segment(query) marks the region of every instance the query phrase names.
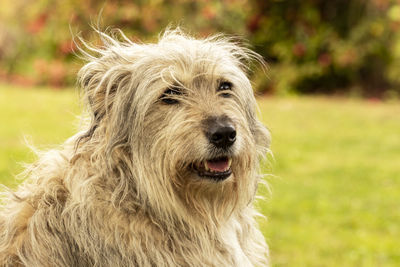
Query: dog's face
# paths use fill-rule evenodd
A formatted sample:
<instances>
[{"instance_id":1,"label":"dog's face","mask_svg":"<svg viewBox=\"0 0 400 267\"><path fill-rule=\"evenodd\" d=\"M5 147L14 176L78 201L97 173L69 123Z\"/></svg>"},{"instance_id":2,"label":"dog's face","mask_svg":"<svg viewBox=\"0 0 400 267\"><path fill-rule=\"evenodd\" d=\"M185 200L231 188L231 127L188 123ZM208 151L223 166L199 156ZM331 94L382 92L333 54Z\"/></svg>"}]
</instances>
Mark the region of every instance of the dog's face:
<instances>
[{"instance_id":1,"label":"dog's face","mask_svg":"<svg viewBox=\"0 0 400 267\"><path fill-rule=\"evenodd\" d=\"M133 174L146 195L158 194L162 190L164 199L170 198L173 202L176 196L193 206L206 199L211 202L232 199L236 204L242 200L243 204L248 203L254 195L258 180L257 176L259 156L264 153L269 144L269 133L256 118L255 112L256 104L251 85L245 73L245 60L251 56L247 50L223 39L195 40L173 32L164 36L158 44L142 45L113 43L105 50L99 50L103 55L88 64L81 70L81 79L85 87L94 114L94 122L99 128L103 127L110 143L128 145L133 163Z\"/></svg>"}]
</instances>

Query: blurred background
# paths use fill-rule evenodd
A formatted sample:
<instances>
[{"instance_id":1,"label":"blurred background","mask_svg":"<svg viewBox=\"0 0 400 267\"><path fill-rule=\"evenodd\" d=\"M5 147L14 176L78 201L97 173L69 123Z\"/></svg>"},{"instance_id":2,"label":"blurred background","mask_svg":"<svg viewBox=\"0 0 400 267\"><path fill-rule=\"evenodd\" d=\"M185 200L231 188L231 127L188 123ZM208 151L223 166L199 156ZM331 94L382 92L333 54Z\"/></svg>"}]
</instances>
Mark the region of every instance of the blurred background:
<instances>
[{"instance_id":1,"label":"blurred background","mask_svg":"<svg viewBox=\"0 0 400 267\"><path fill-rule=\"evenodd\" d=\"M396 97L400 91L400 0L293 0L289 1L281 0L270 1L256 0L230 0L218 1L206 0L194 1L190 0L114 1L84 1L72 0L66 1L44 0L2 0L0 12L0 78L4 81L33 85L70 86L74 84L76 71L79 64L73 53L75 47L72 41L72 34L80 33L85 39L91 39L94 35L90 25L96 24L101 13L101 26L121 28L133 40L153 40L161 30L170 24L181 25L200 36L221 32L237 35L249 40L255 50L265 58L271 67L268 78L262 73L256 73L257 90L263 93L286 94L320 93L337 94L348 94L370 97L389 98Z\"/></svg>"},{"instance_id":2,"label":"blurred background","mask_svg":"<svg viewBox=\"0 0 400 267\"><path fill-rule=\"evenodd\" d=\"M260 188L259 193L266 199L257 203L259 209L268 219L258 219L267 241L270 245L272 266L400 266L400 102L400 0L209 0L89 1L69 0L1 0L0 13L0 182L13 188L20 182L13 177L24 168L17 162L32 162L35 157L24 144L24 135L41 148L49 148L75 133L81 107L75 85L76 74L83 63L76 55L72 36L77 34L96 44L99 39L90 26L99 24L103 30L107 28L121 28L132 41L156 41L159 33L169 25L179 25L199 37L221 32L244 38L268 63L267 75L258 67L250 74L258 97L261 118L272 132L274 157L263 168L271 190Z\"/></svg>"}]
</instances>

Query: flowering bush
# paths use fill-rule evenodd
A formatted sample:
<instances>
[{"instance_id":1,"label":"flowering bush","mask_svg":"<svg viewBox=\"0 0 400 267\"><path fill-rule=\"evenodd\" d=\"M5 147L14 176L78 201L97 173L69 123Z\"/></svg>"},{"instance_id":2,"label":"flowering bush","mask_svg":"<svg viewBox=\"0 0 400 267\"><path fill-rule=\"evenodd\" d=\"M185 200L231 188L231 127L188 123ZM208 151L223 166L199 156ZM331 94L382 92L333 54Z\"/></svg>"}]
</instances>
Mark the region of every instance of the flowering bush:
<instances>
[{"instance_id":1,"label":"flowering bush","mask_svg":"<svg viewBox=\"0 0 400 267\"><path fill-rule=\"evenodd\" d=\"M201 0L115 1L80 1L76 0L64 1L40 0L35 1L5 0L0 15L0 77L27 76L34 84L48 84L56 86L73 85L76 72L80 64L74 53L75 46L71 37L78 33L86 39L97 40L90 25L100 26L104 25L121 28L133 40L154 40L158 32L169 25L181 25L200 36L205 36L219 31L241 36L249 40L255 50L263 56L268 63L267 77L262 70L253 74L259 92L269 92L281 94L296 93L349 93L367 96L394 96L400 92L400 0L394 0L285 0L226 0L222 1L210 0Z\"/></svg>"}]
</instances>

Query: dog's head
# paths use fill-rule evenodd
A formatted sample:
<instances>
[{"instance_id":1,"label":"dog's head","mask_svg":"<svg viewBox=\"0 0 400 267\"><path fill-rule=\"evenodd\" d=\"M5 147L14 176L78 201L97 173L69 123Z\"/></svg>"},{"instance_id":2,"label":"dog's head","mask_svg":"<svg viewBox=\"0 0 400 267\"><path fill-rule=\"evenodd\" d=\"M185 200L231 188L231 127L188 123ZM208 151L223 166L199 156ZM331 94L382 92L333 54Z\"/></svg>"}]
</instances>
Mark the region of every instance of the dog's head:
<instances>
[{"instance_id":1,"label":"dog's head","mask_svg":"<svg viewBox=\"0 0 400 267\"><path fill-rule=\"evenodd\" d=\"M81 70L79 74L92 114L92 124L87 135L88 139L95 136L97 141L103 144L103 152L109 155L108 165L115 169L117 164L126 164L120 173L129 170L129 176L133 181L140 199L145 199L154 207L169 209L173 206L182 209L181 205L199 213L205 213L216 206L222 209L216 213L230 213L237 207L247 205L255 193L258 181L258 164L260 155L264 155L269 145L269 133L256 117L256 103L250 81L246 75L250 60L259 58L255 53L222 36L199 40L189 37L178 30L165 32L157 44L135 44L126 39L122 43L100 32L105 44L103 48L89 48L99 55L89 56L89 61Z\"/></svg>"}]
</instances>

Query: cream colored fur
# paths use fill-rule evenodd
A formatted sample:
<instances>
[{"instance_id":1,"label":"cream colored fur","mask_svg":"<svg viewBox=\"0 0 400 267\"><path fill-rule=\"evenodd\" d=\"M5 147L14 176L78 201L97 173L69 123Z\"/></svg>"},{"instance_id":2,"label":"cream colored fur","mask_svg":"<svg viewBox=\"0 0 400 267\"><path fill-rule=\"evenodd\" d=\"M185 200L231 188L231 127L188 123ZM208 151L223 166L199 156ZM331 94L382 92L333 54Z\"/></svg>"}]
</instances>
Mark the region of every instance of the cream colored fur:
<instances>
[{"instance_id":1,"label":"cream colored fur","mask_svg":"<svg viewBox=\"0 0 400 267\"><path fill-rule=\"evenodd\" d=\"M38 160L25 171L26 180L15 193L3 194L0 216L0 266L53 266L206 266L225 267L268 266L268 248L254 218L257 214L252 205L260 178L259 162L268 150L270 135L255 116L256 103L250 82L246 76L247 68L251 60L259 58L256 54L227 38L220 36L197 40L177 30L165 31L156 44L134 44L122 35L122 41L101 32L102 47L85 46L87 64L79 71L79 78L91 118L87 128L67 140L60 149L41 153ZM215 155L204 134L201 122L209 116L229 116L237 129L237 139L231 151L233 174L227 179L219 182L198 177L189 167ZM176 96L179 104L167 105L160 98L171 85L183 87L184 93ZM230 81L233 85L231 97L223 97L216 89L220 80Z\"/></svg>"}]
</instances>

